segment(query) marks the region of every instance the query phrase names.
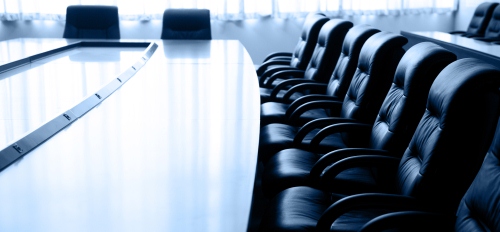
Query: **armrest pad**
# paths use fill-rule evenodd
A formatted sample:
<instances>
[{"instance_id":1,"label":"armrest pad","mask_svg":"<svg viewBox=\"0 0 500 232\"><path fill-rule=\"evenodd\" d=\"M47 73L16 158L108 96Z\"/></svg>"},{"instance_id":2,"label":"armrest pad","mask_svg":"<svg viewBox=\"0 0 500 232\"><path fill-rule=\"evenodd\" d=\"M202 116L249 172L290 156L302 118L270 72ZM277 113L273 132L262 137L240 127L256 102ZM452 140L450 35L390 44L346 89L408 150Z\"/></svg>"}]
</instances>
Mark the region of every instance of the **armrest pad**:
<instances>
[{"instance_id":1,"label":"armrest pad","mask_svg":"<svg viewBox=\"0 0 500 232\"><path fill-rule=\"evenodd\" d=\"M325 127L318 132L313 138L311 141L310 146L313 149L317 148L323 139L332 134L337 133L345 132L349 132L349 134L354 133L358 134L359 139L364 138L369 139L370 133L373 126L369 124L361 123L339 123L341 124L336 124Z\"/></svg>"},{"instance_id":2,"label":"armrest pad","mask_svg":"<svg viewBox=\"0 0 500 232\"><path fill-rule=\"evenodd\" d=\"M290 67L289 65L284 65L282 66L278 66L272 67L263 72L262 75L259 75L259 85L260 87L264 86L264 82L267 81L265 80L274 74L274 73L285 70L298 70L298 69Z\"/></svg>"},{"instance_id":3,"label":"armrest pad","mask_svg":"<svg viewBox=\"0 0 500 232\"><path fill-rule=\"evenodd\" d=\"M298 146L299 145L300 145L302 141L308 133L315 129L324 127L332 124L346 122L352 122L355 120L351 119L335 117L330 117L332 118L324 118L316 119L307 123L303 126L301 127L297 133L294 138L293 144Z\"/></svg>"},{"instance_id":4,"label":"armrest pad","mask_svg":"<svg viewBox=\"0 0 500 232\"><path fill-rule=\"evenodd\" d=\"M277 65L283 65L289 67L287 68L292 68L290 65L290 61L288 60L268 60L266 61L260 65L256 71L258 76L262 76L267 70L270 66Z\"/></svg>"},{"instance_id":5,"label":"armrest pad","mask_svg":"<svg viewBox=\"0 0 500 232\"><path fill-rule=\"evenodd\" d=\"M302 92L306 90L308 90L312 93L324 94L326 91L328 85L323 83L317 83L314 81L309 81L309 83L305 83L297 84L294 86L288 89L288 91L284 94L283 98L284 102L289 102L290 97L295 93L298 92Z\"/></svg>"},{"instance_id":6,"label":"armrest pad","mask_svg":"<svg viewBox=\"0 0 500 232\"><path fill-rule=\"evenodd\" d=\"M348 169L356 167L366 167L384 169L392 169L397 170L401 159L387 155L358 155L345 158L334 163L330 166L324 169L323 173L321 175L321 182L324 184L328 184L329 180L333 179L340 173Z\"/></svg>"},{"instance_id":7,"label":"armrest pad","mask_svg":"<svg viewBox=\"0 0 500 232\"><path fill-rule=\"evenodd\" d=\"M299 78L295 79L291 79L282 81L274 87L270 95L271 99L275 99L280 90L285 90L287 86L294 85L303 84L301 83L315 82L312 80L310 80ZM292 86L292 88L294 87L296 86Z\"/></svg>"},{"instance_id":8,"label":"armrest pad","mask_svg":"<svg viewBox=\"0 0 500 232\"><path fill-rule=\"evenodd\" d=\"M310 110L315 109L323 108L326 109L331 109L335 112L339 112L342 107L343 102L338 101L326 100L316 100L318 101L313 101L305 103L300 106L295 110L291 113L290 117L288 118L289 122L293 123L304 113Z\"/></svg>"},{"instance_id":9,"label":"armrest pad","mask_svg":"<svg viewBox=\"0 0 500 232\"><path fill-rule=\"evenodd\" d=\"M373 219L366 223L359 231L362 232L367 232L384 231L394 229L398 231L454 231L454 225L456 220L456 216L430 212L418 211L402 211L400 212L395 212L384 214Z\"/></svg>"},{"instance_id":10,"label":"armrest pad","mask_svg":"<svg viewBox=\"0 0 500 232\"><path fill-rule=\"evenodd\" d=\"M330 231L330 227L336 219L345 213L354 210L368 208L380 208L396 210L420 210L420 204L415 198L407 196L393 194L371 193L366 193L362 194L358 194L346 197L339 200L326 209L319 220L316 226L316 231Z\"/></svg>"},{"instance_id":11,"label":"armrest pad","mask_svg":"<svg viewBox=\"0 0 500 232\"><path fill-rule=\"evenodd\" d=\"M343 159L354 156L365 155L385 155L389 156L389 152L385 150L374 149L362 148L343 148L345 149L340 149L332 151L326 154L319 159L314 165L310 171L310 175L312 179L318 181L318 185L322 173L327 167Z\"/></svg>"},{"instance_id":12,"label":"armrest pad","mask_svg":"<svg viewBox=\"0 0 500 232\"><path fill-rule=\"evenodd\" d=\"M302 70L284 70L276 72L269 77L268 76L267 81L268 82L264 83L264 87L268 88L272 88L272 84L276 79L281 78L291 78L289 77L296 78L300 78L304 76L304 71Z\"/></svg>"},{"instance_id":13,"label":"armrest pad","mask_svg":"<svg viewBox=\"0 0 500 232\"><path fill-rule=\"evenodd\" d=\"M500 41L500 38L496 37L471 37L474 39L480 41L487 42L491 42Z\"/></svg>"},{"instance_id":14,"label":"armrest pad","mask_svg":"<svg viewBox=\"0 0 500 232\"><path fill-rule=\"evenodd\" d=\"M285 118L289 119L292 113L299 107L303 104L309 102L319 100L324 100L341 101L336 97L326 95L318 94L308 94L310 95L303 96L297 99L291 103L287 109L285 116Z\"/></svg>"},{"instance_id":15,"label":"armrest pad","mask_svg":"<svg viewBox=\"0 0 500 232\"><path fill-rule=\"evenodd\" d=\"M464 31L451 31L447 33L451 34L463 34L467 32Z\"/></svg>"},{"instance_id":16,"label":"armrest pad","mask_svg":"<svg viewBox=\"0 0 500 232\"><path fill-rule=\"evenodd\" d=\"M269 54L264 58L263 63L273 58L278 57L289 57L291 60L291 58L293 54L290 52L274 52Z\"/></svg>"}]
</instances>

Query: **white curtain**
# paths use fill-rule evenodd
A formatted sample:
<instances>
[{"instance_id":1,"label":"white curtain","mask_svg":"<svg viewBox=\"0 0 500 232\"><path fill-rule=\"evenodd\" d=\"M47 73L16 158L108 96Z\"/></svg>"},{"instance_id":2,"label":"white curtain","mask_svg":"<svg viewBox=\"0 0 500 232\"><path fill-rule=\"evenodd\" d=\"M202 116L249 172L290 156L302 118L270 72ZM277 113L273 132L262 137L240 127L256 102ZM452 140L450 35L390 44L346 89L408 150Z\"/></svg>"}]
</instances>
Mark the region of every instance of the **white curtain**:
<instances>
[{"instance_id":1,"label":"white curtain","mask_svg":"<svg viewBox=\"0 0 500 232\"><path fill-rule=\"evenodd\" d=\"M64 20L67 6L80 4L85 5L118 5L121 19L130 20L142 20L161 19L164 9L171 8L205 8L210 10L213 19L228 20L236 20L269 16L280 18L301 17L312 11L321 11L333 16L339 15L368 14L384 15L418 13L441 13L456 10L458 0L135 0L19 0L0 0L0 20L26 20L41 19Z\"/></svg>"}]
</instances>

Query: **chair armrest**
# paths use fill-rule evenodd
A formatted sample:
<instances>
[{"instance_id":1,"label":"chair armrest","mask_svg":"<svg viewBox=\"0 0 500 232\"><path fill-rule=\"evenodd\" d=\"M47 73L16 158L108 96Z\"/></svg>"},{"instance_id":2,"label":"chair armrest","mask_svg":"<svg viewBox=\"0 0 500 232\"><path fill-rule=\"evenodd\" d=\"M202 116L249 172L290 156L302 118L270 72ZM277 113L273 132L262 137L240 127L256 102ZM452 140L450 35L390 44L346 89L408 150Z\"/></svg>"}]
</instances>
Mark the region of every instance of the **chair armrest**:
<instances>
[{"instance_id":1,"label":"chair armrest","mask_svg":"<svg viewBox=\"0 0 500 232\"><path fill-rule=\"evenodd\" d=\"M353 122L355 120L353 119L344 118L336 117L331 117L327 118L322 118L313 120L307 123L299 129L294 138L293 144L297 147L301 144L302 141L308 133L315 129L320 128L322 128L329 125L337 123L349 122Z\"/></svg>"},{"instance_id":2,"label":"chair armrest","mask_svg":"<svg viewBox=\"0 0 500 232\"><path fill-rule=\"evenodd\" d=\"M467 33L464 31L451 31L447 33L451 34L455 34L459 35Z\"/></svg>"},{"instance_id":3,"label":"chair armrest","mask_svg":"<svg viewBox=\"0 0 500 232\"><path fill-rule=\"evenodd\" d=\"M292 85L292 88L299 84L315 82L312 80L305 79L299 78L296 79L292 79L286 80L281 81L280 83L275 86L271 92L270 97L272 99L276 99L276 97L280 91L281 90L285 90L288 88L285 88Z\"/></svg>"},{"instance_id":4,"label":"chair armrest","mask_svg":"<svg viewBox=\"0 0 500 232\"><path fill-rule=\"evenodd\" d=\"M310 171L310 176L314 181L318 181L317 184L320 185L319 181L322 173L327 167L343 159L354 156L365 155L385 155L390 156L389 152L386 150L375 149L361 148L343 148L345 149L340 149L332 151L322 156L314 165Z\"/></svg>"},{"instance_id":5,"label":"chair armrest","mask_svg":"<svg viewBox=\"0 0 500 232\"><path fill-rule=\"evenodd\" d=\"M298 107L295 111L291 113L290 117L288 119L290 123L294 123L302 114L310 110L315 109L321 108L328 109L333 109L333 111L340 111L341 108L343 103L338 101L326 100L316 100L318 101L313 101L305 103Z\"/></svg>"},{"instance_id":6,"label":"chair armrest","mask_svg":"<svg viewBox=\"0 0 500 232\"><path fill-rule=\"evenodd\" d=\"M384 169L392 169L396 170L398 169L401 158L394 157L388 154L386 155L360 155L348 157L343 159L336 162L324 169L324 170L320 177L322 185L328 185L330 181L336 177L340 173L348 169L358 167L364 167Z\"/></svg>"},{"instance_id":7,"label":"chair armrest","mask_svg":"<svg viewBox=\"0 0 500 232\"><path fill-rule=\"evenodd\" d=\"M291 58L293 55L293 53L289 52L274 52L269 54L264 58L263 63L267 61L276 57L286 57L291 59Z\"/></svg>"},{"instance_id":8,"label":"chair armrest","mask_svg":"<svg viewBox=\"0 0 500 232\"><path fill-rule=\"evenodd\" d=\"M402 211L400 212L395 212L384 214L373 219L366 223L359 231L362 232L370 232L391 230L404 231L454 231L454 225L456 220L456 216L452 215L431 212L417 211Z\"/></svg>"},{"instance_id":9,"label":"chair armrest","mask_svg":"<svg viewBox=\"0 0 500 232\"><path fill-rule=\"evenodd\" d=\"M289 67L287 68L292 68L290 65L290 61L282 60L268 60L261 64L256 71L258 76L262 76L268 69L270 66L279 65L283 65Z\"/></svg>"},{"instance_id":10,"label":"chair armrest","mask_svg":"<svg viewBox=\"0 0 500 232\"><path fill-rule=\"evenodd\" d=\"M354 133L357 135L356 137L369 139L371 130L373 126L369 124L363 123L339 123L341 124L336 124L325 127L318 132L313 138L310 143L311 149L316 149L319 145L323 139L332 134L346 132L350 134Z\"/></svg>"},{"instance_id":11,"label":"chair armrest","mask_svg":"<svg viewBox=\"0 0 500 232\"><path fill-rule=\"evenodd\" d=\"M326 90L328 85L323 83L318 83L314 81L310 80L310 82L309 83L305 83L297 84L290 88L288 90L284 95L283 98L284 102L289 102L292 95L297 92L304 92L304 91L309 89L310 93L315 93L322 94L326 93Z\"/></svg>"},{"instance_id":12,"label":"chair armrest","mask_svg":"<svg viewBox=\"0 0 500 232\"><path fill-rule=\"evenodd\" d=\"M279 78L285 79L294 78L301 78L303 77L305 72L302 70L284 70L276 72L269 77L267 78L267 82L264 83L263 87L267 88L271 88L273 87L272 85L275 80Z\"/></svg>"},{"instance_id":13,"label":"chair armrest","mask_svg":"<svg viewBox=\"0 0 500 232\"><path fill-rule=\"evenodd\" d=\"M285 116L285 118L289 119L292 113L299 107L305 103L313 101L322 100L341 101L336 97L326 95L318 94L308 94L310 95L303 96L297 99L291 103L287 109Z\"/></svg>"},{"instance_id":14,"label":"chair armrest","mask_svg":"<svg viewBox=\"0 0 500 232\"><path fill-rule=\"evenodd\" d=\"M382 208L397 211L405 211L422 210L420 202L416 199L412 197L401 195L377 193L365 193L361 194L357 194L345 197L335 202L327 208L318 221L316 228L317 231L330 231L330 228L334 221L339 218L343 214L353 210L372 208Z\"/></svg>"},{"instance_id":15,"label":"chair armrest","mask_svg":"<svg viewBox=\"0 0 500 232\"><path fill-rule=\"evenodd\" d=\"M493 42L500 41L500 38L496 37L471 37L474 39L479 41L488 42Z\"/></svg>"}]
</instances>

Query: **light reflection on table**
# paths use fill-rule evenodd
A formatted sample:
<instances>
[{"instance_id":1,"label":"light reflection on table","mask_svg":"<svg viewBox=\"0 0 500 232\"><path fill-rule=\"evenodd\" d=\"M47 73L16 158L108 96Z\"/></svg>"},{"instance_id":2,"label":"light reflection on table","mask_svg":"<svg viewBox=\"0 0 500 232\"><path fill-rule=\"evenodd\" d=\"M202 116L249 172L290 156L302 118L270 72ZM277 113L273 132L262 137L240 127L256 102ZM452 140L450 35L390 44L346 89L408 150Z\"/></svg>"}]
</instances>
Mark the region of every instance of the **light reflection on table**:
<instances>
[{"instance_id":1,"label":"light reflection on table","mask_svg":"<svg viewBox=\"0 0 500 232\"><path fill-rule=\"evenodd\" d=\"M237 41L189 41L157 41L159 48L142 69L118 90L95 108L32 152L0 173L0 231L246 231L250 209L257 156L259 125L259 104L258 85L252 61L243 46ZM190 58L184 55L184 48L189 50ZM201 46L201 50L192 50L193 46ZM96 66L100 70L109 68Z\"/></svg>"}]
</instances>

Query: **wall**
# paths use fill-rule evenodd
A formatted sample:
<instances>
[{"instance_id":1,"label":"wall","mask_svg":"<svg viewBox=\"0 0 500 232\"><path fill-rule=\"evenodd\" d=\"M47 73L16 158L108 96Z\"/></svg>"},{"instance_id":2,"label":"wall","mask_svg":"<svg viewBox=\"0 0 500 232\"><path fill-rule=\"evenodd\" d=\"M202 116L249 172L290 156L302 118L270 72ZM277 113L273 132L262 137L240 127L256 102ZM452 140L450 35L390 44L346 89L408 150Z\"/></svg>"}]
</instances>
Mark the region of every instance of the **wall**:
<instances>
[{"instance_id":1,"label":"wall","mask_svg":"<svg viewBox=\"0 0 500 232\"><path fill-rule=\"evenodd\" d=\"M239 21L212 21L212 33L213 39L236 39L241 41L250 53L254 63L259 64L268 53L275 51L292 51L296 44L299 37L303 19L285 19L264 18L260 19L255 19ZM354 16L345 18L351 20L355 25L360 24L369 24L383 30L399 33L400 30L415 31L451 31L455 28L454 14L433 14L431 15L376 16ZM64 22L49 21L2 21L0 24L0 40L22 37L54 37L58 38L62 37L64 26ZM122 21L120 25L122 38L133 38L156 39L160 37L161 31L161 21L158 20L140 22L134 21Z\"/></svg>"}]
</instances>

